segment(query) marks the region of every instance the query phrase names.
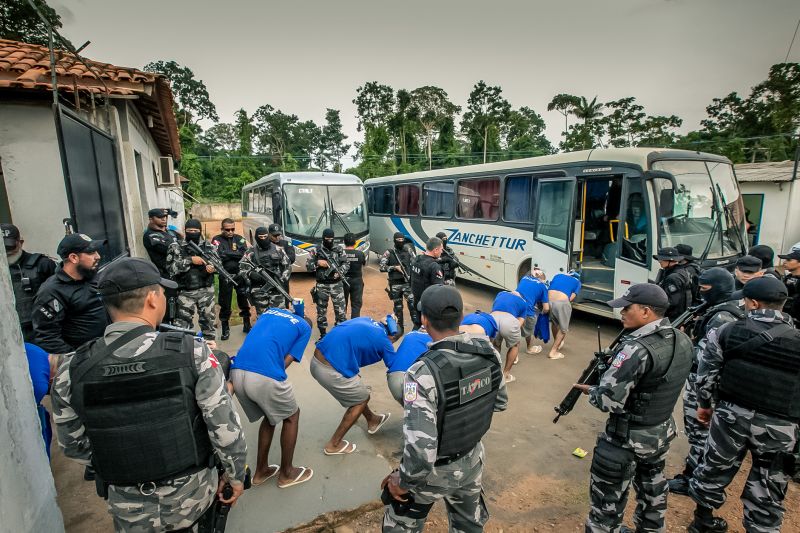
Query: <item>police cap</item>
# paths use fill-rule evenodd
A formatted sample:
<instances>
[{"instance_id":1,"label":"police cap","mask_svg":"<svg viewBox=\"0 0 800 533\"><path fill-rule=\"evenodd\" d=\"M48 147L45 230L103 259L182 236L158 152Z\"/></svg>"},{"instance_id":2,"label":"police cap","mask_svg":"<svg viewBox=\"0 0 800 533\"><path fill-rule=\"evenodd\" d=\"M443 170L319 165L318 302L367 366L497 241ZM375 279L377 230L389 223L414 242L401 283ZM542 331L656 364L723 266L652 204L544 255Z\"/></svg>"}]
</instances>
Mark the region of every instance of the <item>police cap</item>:
<instances>
[{"instance_id":1,"label":"police cap","mask_svg":"<svg viewBox=\"0 0 800 533\"><path fill-rule=\"evenodd\" d=\"M20 233L18 227L12 224L8 223L2 223L0 227L2 229L2 233L4 242L4 246L12 248L15 247L20 238Z\"/></svg>"},{"instance_id":2,"label":"police cap","mask_svg":"<svg viewBox=\"0 0 800 533\"><path fill-rule=\"evenodd\" d=\"M660 261L662 260L673 261L680 261L684 259L684 257L676 248L672 247L665 247L658 249L658 253L654 255L653 258Z\"/></svg>"},{"instance_id":3,"label":"police cap","mask_svg":"<svg viewBox=\"0 0 800 533\"><path fill-rule=\"evenodd\" d=\"M667 295L663 289L657 285L646 283L634 284L619 298L607 302L607 305L613 308L622 308L632 304L637 304L649 306L657 308L666 308L670 305Z\"/></svg>"},{"instance_id":4,"label":"police cap","mask_svg":"<svg viewBox=\"0 0 800 533\"><path fill-rule=\"evenodd\" d=\"M168 216L174 212L167 208L153 208L148 211L148 217L157 217L159 218ZM173 217L177 215L175 214Z\"/></svg>"},{"instance_id":5,"label":"police cap","mask_svg":"<svg viewBox=\"0 0 800 533\"><path fill-rule=\"evenodd\" d=\"M269 234L273 236L283 235L282 234L282 229L280 225L275 223L269 225L268 230Z\"/></svg>"},{"instance_id":6,"label":"police cap","mask_svg":"<svg viewBox=\"0 0 800 533\"><path fill-rule=\"evenodd\" d=\"M785 254L779 254L778 257L782 259L789 259L800 260L800 241L799 243L794 244L790 250L790 251Z\"/></svg>"},{"instance_id":7,"label":"police cap","mask_svg":"<svg viewBox=\"0 0 800 533\"><path fill-rule=\"evenodd\" d=\"M748 251L748 255L755 257L761 260L762 264L762 268L769 268L773 266L774 256L774 251L771 247L764 245L757 245L752 247Z\"/></svg>"},{"instance_id":8,"label":"police cap","mask_svg":"<svg viewBox=\"0 0 800 533\"><path fill-rule=\"evenodd\" d=\"M757 273L763 268L761 259L748 255L746 255L738 259L736 263L736 268L742 272L749 273Z\"/></svg>"},{"instance_id":9,"label":"police cap","mask_svg":"<svg viewBox=\"0 0 800 533\"><path fill-rule=\"evenodd\" d=\"M334 238L335 235L333 229L329 228L325 228L327 229L324 229L322 235L323 239L330 239Z\"/></svg>"},{"instance_id":10,"label":"police cap","mask_svg":"<svg viewBox=\"0 0 800 533\"><path fill-rule=\"evenodd\" d=\"M140 258L123 258L109 264L101 273L98 283L98 289L101 295L109 295L121 293L145 287L159 284L166 288L175 289L179 286L173 281L161 277L159 272L155 265L148 261Z\"/></svg>"},{"instance_id":11,"label":"police cap","mask_svg":"<svg viewBox=\"0 0 800 533\"><path fill-rule=\"evenodd\" d=\"M744 285L743 289L732 294L732 299L738 300L744 298L760 301L774 303L780 302L786 300L788 296L788 292L786 286L779 280L771 276L763 276L749 281Z\"/></svg>"},{"instance_id":12,"label":"police cap","mask_svg":"<svg viewBox=\"0 0 800 533\"><path fill-rule=\"evenodd\" d=\"M456 288L446 285L432 285L423 292L418 305L418 310L425 316L436 319L442 319L459 317L463 315L463 302L460 293Z\"/></svg>"},{"instance_id":13,"label":"police cap","mask_svg":"<svg viewBox=\"0 0 800 533\"><path fill-rule=\"evenodd\" d=\"M94 240L86 234L78 233L74 233L64 237L58 245L57 252L62 259L66 259L71 253L92 253L100 250L107 242L107 240Z\"/></svg>"},{"instance_id":14,"label":"police cap","mask_svg":"<svg viewBox=\"0 0 800 533\"><path fill-rule=\"evenodd\" d=\"M681 243L676 245L675 248L681 256L682 255L686 260L693 261L698 259L692 255L693 251L693 247L689 245Z\"/></svg>"}]
</instances>

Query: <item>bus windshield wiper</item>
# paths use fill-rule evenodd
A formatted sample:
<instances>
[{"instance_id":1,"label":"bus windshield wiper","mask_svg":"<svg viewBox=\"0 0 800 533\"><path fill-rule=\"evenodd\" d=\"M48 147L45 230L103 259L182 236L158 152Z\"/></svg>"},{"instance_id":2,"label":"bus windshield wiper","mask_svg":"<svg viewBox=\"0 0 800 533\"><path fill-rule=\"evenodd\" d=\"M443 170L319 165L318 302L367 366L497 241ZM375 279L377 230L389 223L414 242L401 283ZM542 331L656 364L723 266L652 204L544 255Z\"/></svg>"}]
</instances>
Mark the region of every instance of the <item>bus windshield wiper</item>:
<instances>
[{"instance_id":1,"label":"bus windshield wiper","mask_svg":"<svg viewBox=\"0 0 800 533\"><path fill-rule=\"evenodd\" d=\"M740 251L744 254L746 247L740 231L740 227L735 225L733 214L729 205L726 200L718 183L715 185L717 189L719 198L721 199L723 208L725 212L726 220L728 227L734 230L740 245Z\"/></svg>"},{"instance_id":2,"label":"bus windshield wiper","mask_svg":"<svg viewBox=\"0 0 800 533\"><path fill-rule=\"evenodd\" d=\"M718 226L721 233L721 221L722 213L719 212L719 206L717 205L716 198L713 188L711 188L713 212L717 215L710 233L709 238L700 259L701 262L706 260L711 248ZM722 245L722 237L720 233L721 247Z\"/></svg>"},{"instance_id":3,"label":"bus windshield wiper","mask_svg":"<svg viewBox=\"0 0 800 533\"><path fill-rule=\"evenodd\" d=\"M327 212L327 206L324 206L322 212L321 212L317 221L313 227L309 235L309 237L313 238L322 222L323 218L326 218Z\"/></svg>"},{"instance_id":4,"label":"bus windshield wiper","mask_svg":"<svg viewBox=\"0 0 800 533\"><path fill-rule=\"evenodd\" d=\"M342 225L345 230L346 233L352 233L344 220L344 218L336 211L335 207L333 207L331 212L339 221Z\"/></svg>"}]
</instances>

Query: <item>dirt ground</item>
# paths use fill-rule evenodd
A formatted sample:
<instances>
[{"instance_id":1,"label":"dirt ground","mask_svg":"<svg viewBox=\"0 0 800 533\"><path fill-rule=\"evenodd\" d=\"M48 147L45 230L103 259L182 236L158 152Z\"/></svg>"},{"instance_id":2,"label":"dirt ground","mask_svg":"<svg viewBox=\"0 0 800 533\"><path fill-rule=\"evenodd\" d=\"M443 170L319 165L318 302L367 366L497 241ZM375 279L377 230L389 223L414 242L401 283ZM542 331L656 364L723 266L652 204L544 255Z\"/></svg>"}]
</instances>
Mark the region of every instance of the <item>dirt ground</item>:
<instances>
[{"instance_id":1,"label":"dirt ground","mask_svg":"<svg viewBox=\"0 0 800 533\"><path fill-rule=\"evenodd\" d=\"M614 322L577 312L564 351L567 359L549 362L544 356L522 355L513 372L519 381L509 385L509 410L496 415L490 431L484 439L487 455L484 473L484 488L491 517L485 530L491 532L582 531L588 508L588 471L596 435L603 427L604 415L583 401L557 424L552 424L553 410L596 348L597 328L601 329L604 341L610 340L618 328ZM112 530L104 502L95 495L93 484L82 481L83 468L70 461L54 446L52 465L61 507L68 532L92 533ZM350 508L327 513L321 508L317 519L284 530L299 533L326 532L350 533L379 531L383 510L377 498L380 479L363 479L363 484L375 487L375 500L366 499ZM391 311L391 304L385 293L385 277L378 272L374 254L365 272L365 290L362 314L377 318ZM749 459L728 490L728 501L719 513L729 521L731 532L741 532L742 507L739 498L749 467ZM399 461L401 436L400 421L371 438L379 455L387 460L387 472ZM669 498L668 531L684 531L691 519L694 506L689 498L674 496ZM494 292L474 285L461 285L466 312L489 309ZM782 532L800 532L800 493L796 484L791 483L785 504L787 511ZM314 281L307 273L292 277L291 294L306 299L306 314L314 321L317 315L308 293ZM685 437L681 436L673 442L666 469L670 476L680 471L686 450ZM443 505L437 503L428 519L425 531L436 533L448 531ZM401 417L398 408L384 388L375 390L370 403L375 411L392 410ZM385 370L374 364L362 374L371 384L383 379ZM246 493L243 498L263 498L263 506L270 507L270 493L260 488ZM320 438L330 430L326 428L304 428L304 438ZM570 454L578 446L590 452L583 460ZM635 502L630 500L625 515L629 527ZM357 468L357 459L342 463L341 469ZM319 502L303 500L296 505L317 507ZM229 527L229 531L251 531L250 527ZM268 522L257 530L274 531ZM239 332L236 326L231 341L237 342ZM332 313L329 308L329 322L333 324Z\"/></svg>"}]
</instances>

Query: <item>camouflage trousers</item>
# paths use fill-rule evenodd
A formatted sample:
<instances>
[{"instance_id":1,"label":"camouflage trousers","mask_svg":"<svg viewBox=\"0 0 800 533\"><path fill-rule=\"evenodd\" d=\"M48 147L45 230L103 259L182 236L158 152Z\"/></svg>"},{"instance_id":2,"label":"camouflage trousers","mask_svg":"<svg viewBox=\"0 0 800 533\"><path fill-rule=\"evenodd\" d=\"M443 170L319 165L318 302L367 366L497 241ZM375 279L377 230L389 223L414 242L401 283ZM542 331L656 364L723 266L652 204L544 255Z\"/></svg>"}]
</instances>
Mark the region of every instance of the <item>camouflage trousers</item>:
<instances>
[{"instance_id":1,"label":"camouflage trousers","mask_svg":"<svg viewBox=\"0 0 800 533\"><path fill-rule=\"evenodd\" d=\"M752 466L741 496L744 510L743 526L748 533L780 532L784 511L783 503L790 477L784 471L784 457L794 449L798 436L798 424L746 409L726 401L721 401L714 412L703 457L690 482L690 495L698 503L707 507L720 508L726 499L725 490L737 473L747 452L752 454Z\"/></svg>"},{"instance_id":2,"label":"camouflage trousers","mask_svg":"<svg viewBox=\"0 0 800 533\"><path fill-rule=\"evenodd\" d=\"M172 486L158 486L152 495L143 495L138 486L110 486L107 501L109 512L113 519L115 532L134 533L148 533L188 528L197 521L203 513L213 502L218 483L218 475L216 469L205 469L195 474L175 479Z\"/></svg>"},{"instance_id":3,"label":"camouflage trousers","mask_svg":"<svg viewBox=\"0 0 800 533\"><path fill-rule=\"evenodd\" d=\"M329 299L332 303L335 317L335 326L346 320L346 303L342 281L330 284L317 283L316 288L316 293L317 325L320 330L327 330L328 323L327 316L327 310Z\"/></svg>"},{"instance_id":4,"label":"camouflage trousers","mask_svg":"<svg viewBox=\"0 0 800 533\"><path fill-rule=\"evenodd\" d=\"M697 400L696 379L697 377L695 373L691 373L687 380L683 394L683 412L684 428L689 445L689 451L686 458L686 472L693 472L697 467L702 457L708 435L708 428L701 424L697 418L697 411L698 405Z\"/></svg>"},{"instance_id":5,"label":"camouflage trousers","mask_svg":"<svg viewBox=\"0 0 800 533\"><path fill-rule=\"evenodd\" d=\"M585 533L616 533L620 530L631 484L635 490L637 503L633 518L637 533L664 531L668 486L664 472L665 460L669 447L668 442L659 449L638 448L630 449L608 441L602 434L592 457L590 484L590 511L585 527Z\"/></svg>"},{"instance_id":6,"label":"camouflage trousers","mask_svg":"<svg viewBox=\"0 0 800 533\"><path fill-rule=\"evenodd\" d=\"M267 308L286 308L286 304L285 297L275 289L265 285L266 286L252 288L250 294L250 298L256 309L256 313L260 316Z\"/></svg>"},{"instance_id":7,"label":"camouflage trousers","mask_svg":"<svg viewBox=\"0 0 800 533\"><path fill-rule=\"evenodd\" d=\"M424 486L411 492L416 503L431 504L443 499L447 512L451 532L464 533L475 533L482 532L489 517L482 490L482 464L480 460L474 465L467 464L465 469L457 466L465 460L463 459L436 469L437 473L430 476ZM391 505L386 505L382 529L383 533L422 532L427 517L417 518L397 515ZM466 462L473 458L467 457ZM453 465L453 469L446 468Z\"/></svg>"},{"instance_id":8,"label":"camouflage trousers","mask_svg":"<svg viewBox=\"0 0 800 533\"><path fill-rule=\"evenodd\" d=\"M416 323L417 312L414 297L409 283L402 283L398 284L389 284L388 294L393 303L393 311L397 319L399 327L404 325L403 300L405 298L412 323Z\"/></svg>"},{"instance_id":9,"label":"camouflage trousers","mask_svg":"<svg viewBox=\"0 0 800 533\"><path fill-rule=\"evenodd\" d=\"M189 329L193 329L194 316L196 311L199 317L199 325L204 337L208 340L215 340L215 330L214 326L215 316L214 286L190 290L179 290L177 300L177 311L175 321L176 326Z\"/></svg>"}]
</instances>

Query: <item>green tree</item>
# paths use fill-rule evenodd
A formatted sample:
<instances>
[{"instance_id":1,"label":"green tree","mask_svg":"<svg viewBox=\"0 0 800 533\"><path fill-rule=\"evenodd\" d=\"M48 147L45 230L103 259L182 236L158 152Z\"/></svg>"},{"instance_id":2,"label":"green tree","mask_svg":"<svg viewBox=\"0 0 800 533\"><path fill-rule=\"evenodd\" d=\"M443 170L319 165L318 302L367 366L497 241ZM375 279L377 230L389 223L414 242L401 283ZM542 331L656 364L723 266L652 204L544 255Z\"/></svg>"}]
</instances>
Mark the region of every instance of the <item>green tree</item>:
<instances>
[{"instance_id":1,"label":"green tree","mask_svg":"<svg viewBox=\"0 0 800 533\"><path fill-rule=\"evenodd\" d=\"M546 125L541 116L532 109L527 107L523 107L518 110L511 111L507 125L504 129L506 147L511 158L520 157L527 157L545 155L554 153L553 147L544 134Z\"/></svg>"},{"instance_id":2,"label":"green tree","mask_svg":"<svg viewBox=\"0 0 800 533\"><path fill-rule=\"evenodd\" d=\"M412 105L412 97L410 92L404 89L397 90L395 101L395 108L388 118L388 127L395 140L395 144L400 152L400 160L401 168L407 168L409 148L413 149L416 142L415 131L417 124L416 108Z\"/></svg>"},{"instance_id":3,"label":"green tree","mask_svg":"<svg viewBox=\"0 0 800 533\"><path fill-rule=\"evenodd\" d=\"M500 130L509 118L511 107L509 103L502 95L502 89L498 86L487 86L483 79L475 84L469 96L466 111L462 119L461 129L469 138L472 152L483 150L483 163L487 162L487 153L490 147L495 151L500 150L500 141L499 134Z\"/></svg>"},{"instance_id":4,"label":"green tree","mask_svg":"<svg viewBox=\"0 0 800 533\"><path fill-rule=\"evenodd\" d=\"M237 134L235 125L227 123L217 123L204 132L200 136L200 140L208 149L212 153L232 153L237 151L239 147L239 138Z\"/></svg>"},{"instance_id":5,"label":"green tree","mask_svg":"<svg viewBox=\"0 0 800 533\"><path fill-rule=\"evenodd\" d=\"M562 93L553 97L547 108L548 111L557 111L563 115L565 119L565 127L562 135L566 137L569 127L568 120L569 116L580 103L580 98L576 96L564 93Z\"/></svg>"},{"instance_id":6,"label":"green tree","mask_svg":"<svg viewBox=\"0 0 800 533\"><path fill-rule=\"evenodd\" d=\"M341 172L341 160L351 147L343 142L348 138L342 131L342 124L339 110L327 108L325 118L325 124L321 129L318 147L320 156L318 162L320 169L325 170L330 165L334 172Z\"/></svg>"},{"instance_id":7,"label":"green tree","mask_svg":"<svg viewBox=\"0 0 800 533\"><path fill-rule=\"evenodd\" d=\"M194 73L190 68L182 66L174 61L155 61L144 66L145 71L162 74L169 80L175 103L175 111L179 127L203 119L209 119L215 122L219 120L215 106L211 101L208 91L203 81L195 79Z\"/></svg>"},{"instance_id":8,"label":"green tree","mask_svg":"<svg viewBox=\"0 0 800 533\"><path fill-rule=\"evenodd\" d=\"M57 12L47 5L44 0L34 0L35 7L47 21L46 25L27 0L3 0L0 4L0 38L44 46L49 46L49 36L48 25L58 31L62 26L61 19Z\"/></svg>"},{"instance_id":9,"label":"green tree","mask_svg":"<svg viewBox=\"0 0 800 533\"><path fill-rule=\"evenodd\" d=\"M452 124L454 115L459 112L462 108L450 102L447 92L437 86L423 86L412 91L411 96L414 113L419 123L424 136L424 140L428 161L428 168L431 169L433 164L432 152L433 138L447 123Z\"/></svg>"},{"instance_id":10,"label":"green tree","mask_svg":"<svg viewBox=\"0 0 800 533\"><path fill-rule=\"evenodd\" d=\"M642 129L642 122L645 118L644 107L636 103L634 97L630 97L612 101L605 104L608 109L612 110L610 114L606 115L603 119L609 139L609 145L616 147L627 147L636 145L636 141L634 137L636 131Z\"/></svg>"},{"instance_id":11,"label":"green tree","mask_svg":"<svg viewBox=\"0 0 800 533\"><path fill-rule=\"evenodd\" d=\"M672 145L677 141L679 136L674 130L680 127L683 121L678 117L674 115L669 116L647 116L641 125L634 128L633 139L634 137L636 146L668 146Z\"/></svg>"},{"instance_id":12,"label":"green tree","mask_svg":"<svg viewBox=\"0 0 800 533\"><path fill-rule=\"evenodd\" d=\"M237 111L235 115L235 123L234 127L238 140L238 155L253 155L253 141L254 129L251 120L248 116L246 111L242 108Z\"/></svg>"},{"instance_id":13,"label":"green tree","mask_svg":"<svg viewBox=\"0 0 800 533\"><path fill-rule=\"evenodd\" d=\"M357 96L351 103L356 104L358 123L358 131L361 131L368 126L377 127L382 127L387 125L389 119L393 112L395 101L393 89L389 86L380 84L376 81L368 82L356 89Z\"/></svg>"}]
</instances>

